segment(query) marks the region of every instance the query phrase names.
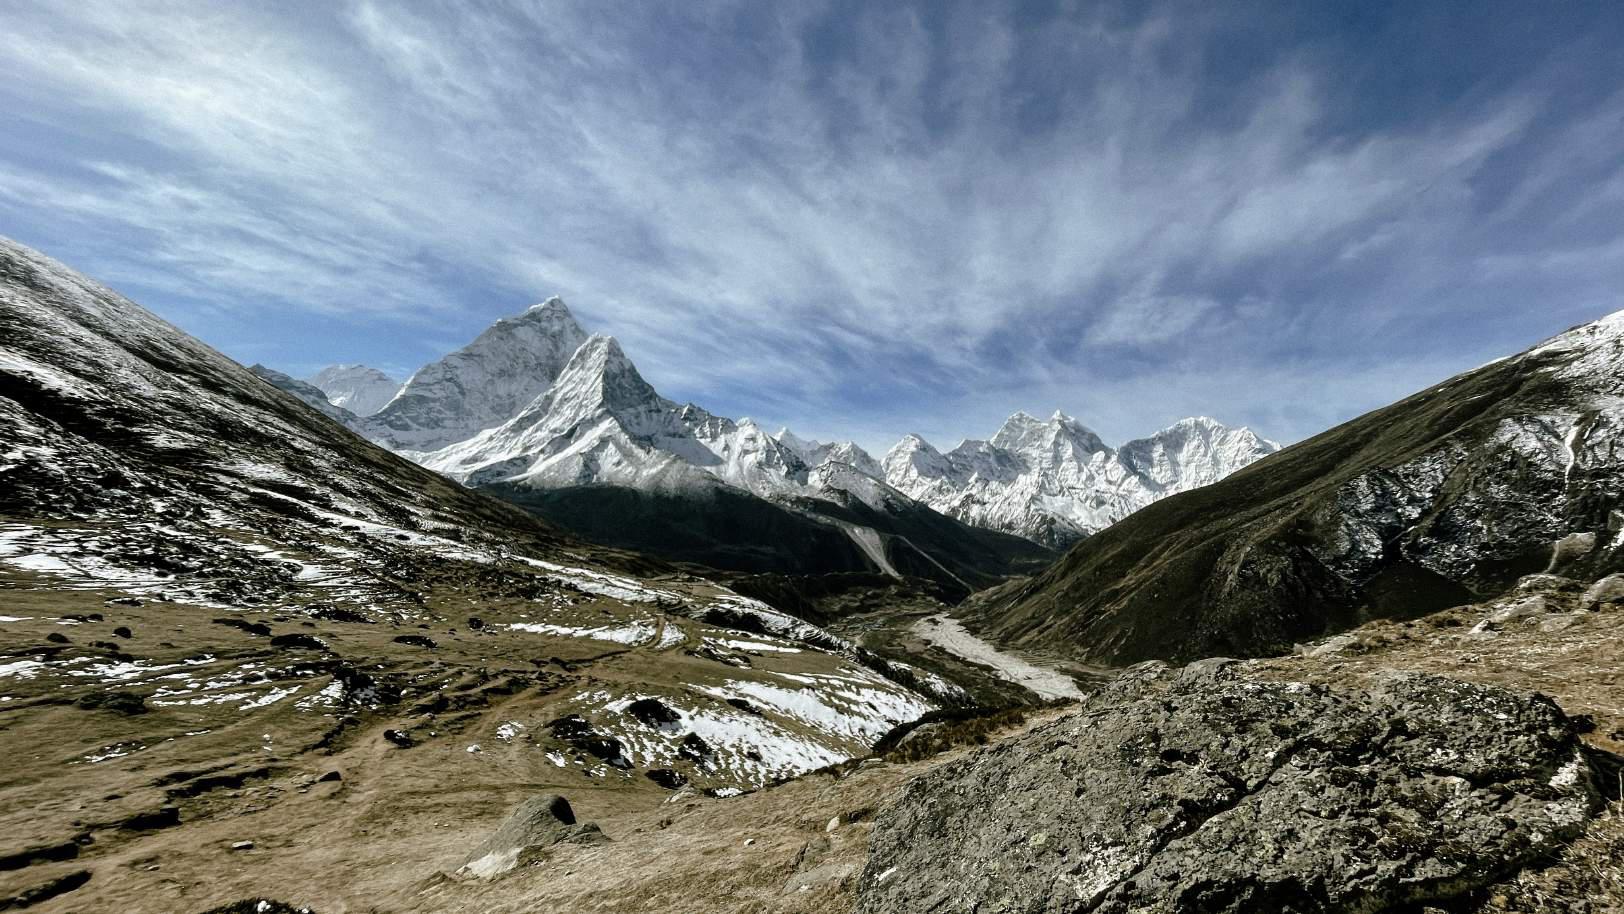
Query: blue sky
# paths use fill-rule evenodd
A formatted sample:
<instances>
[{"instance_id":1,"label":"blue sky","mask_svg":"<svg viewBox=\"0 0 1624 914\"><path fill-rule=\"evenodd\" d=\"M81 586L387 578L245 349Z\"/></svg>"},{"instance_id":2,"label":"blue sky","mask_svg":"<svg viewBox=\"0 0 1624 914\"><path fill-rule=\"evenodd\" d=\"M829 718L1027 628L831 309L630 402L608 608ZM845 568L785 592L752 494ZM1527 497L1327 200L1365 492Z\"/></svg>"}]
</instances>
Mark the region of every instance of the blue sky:
<instances>
[{"instance_id":1,"label":"blue sky","mask_svg":"<svg viewBox=\"0 0 1624 914\"><path fill-rule=\"evenodd\" d=\"M666 396L880 449L911 430L942 444L991 433L1009 412L1066 410L1116 441L1201 413L1291 441L1624 304L1624 7L1616 3L754 3L40 2L8 0L0 40L0 230L116 287L235 358L305 375L330 362L366 362L403 375L470 339L492 320L559 293L591 330L611 333Z\"/></svg>"}]
</instances>

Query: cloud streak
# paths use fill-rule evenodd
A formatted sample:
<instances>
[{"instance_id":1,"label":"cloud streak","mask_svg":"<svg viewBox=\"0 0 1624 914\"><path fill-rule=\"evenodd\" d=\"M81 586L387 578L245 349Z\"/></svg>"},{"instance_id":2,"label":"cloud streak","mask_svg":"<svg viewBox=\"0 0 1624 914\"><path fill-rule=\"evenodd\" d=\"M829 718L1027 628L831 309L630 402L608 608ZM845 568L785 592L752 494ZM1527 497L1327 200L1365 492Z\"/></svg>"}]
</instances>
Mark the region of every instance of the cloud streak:
<instances>
[{"instance_id":1,"label":"cloud streak","mask_svg":"<svg viewBox=\"0 0 1624 914\"><path fill-rule=\"evenodd\" d=\"M1436 44L1406 50L1302 10L1276 15L1180 6L1031 11L974 4L685 4L635 9L568 3L388 4L364 2L282 8L224 4L19 4L0 40L0 110L17 128L0 141L0 228L122 287L231 353L306 372L324 361L369 361L408 371L503 315L556 291L597 329L617 334L648 377L669 394L827 435L852 430L872 445L914 428L947 439L988 433L1003 413L1061 407L1120 439L1189 413L1206 413L1290 440L1585 318L1620 307L1621 191L1624 96L1573 89L1580 73L1605 86L1618 15L1524 29L1522 59L1448 44L1461 22L1412 23ZM1360 61L1373 54L1409 68L1414 88L1401 95Z\"/></svg>"}]
</instances>

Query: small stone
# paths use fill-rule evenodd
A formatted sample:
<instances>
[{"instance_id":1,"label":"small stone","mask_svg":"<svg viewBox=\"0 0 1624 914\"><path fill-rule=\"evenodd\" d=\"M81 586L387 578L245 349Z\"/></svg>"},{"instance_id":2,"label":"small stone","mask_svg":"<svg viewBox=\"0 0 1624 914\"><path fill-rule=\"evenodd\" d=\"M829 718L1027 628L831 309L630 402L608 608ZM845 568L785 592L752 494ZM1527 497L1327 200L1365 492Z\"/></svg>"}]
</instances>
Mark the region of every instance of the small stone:
<instances>
[{"instance_id":1,"label":"small stone","mask_svg":"<svg viewBox=\"0 0 1624 914\"><path fill-rule=\"evenodd\" d=\"M231 850L236 851L245 851L253 849L255 845L253 841L237 841L230 845Z\"/></svg>"},{"instance_id":2,"label":"small stone","mask_svg":"<svg viewBox=\"0 0 1624 914\"><path fill-rule=\"evenodd\" d=\"M324 773L317 780L318 783L329 782L335 782L342 781L342 776L339 771L335 770Z\"/></svg>"},{"instance_id":3,"label":"small stone","mask_svg":"<svg viewBox=\"0 0 1624 914\"><path fill-rule=\"evenodd\" d=\"M1598 580L1586 590L1580 601L1581 607L1588 609L1611 603L1624 603L1624 574L1613 574Z\"/></svg>"},{"instance_id":4,"label":"small stone","mask_svg":"<svg viewBox=\"0 0 1624 914\"><path fill-rule=\"evenodd\" d=\"M1530 618L1549 612L1546 600L1540 596L1535 596L1518 602L1510 606L1494 611L1488 616L1487 621L1497 624L1503 624Z\"/></svg>"},{"instance_id":5,"label":"small stone","mask_svg":"<svg viewBox=\"0 0 1624 914\"><path fill-rule=\"evenodd\" d=\"M839 816L835 816L829 820L825 827L825 832L833 832L837 830L841 824Z\"/></svg>"}]
</instances>

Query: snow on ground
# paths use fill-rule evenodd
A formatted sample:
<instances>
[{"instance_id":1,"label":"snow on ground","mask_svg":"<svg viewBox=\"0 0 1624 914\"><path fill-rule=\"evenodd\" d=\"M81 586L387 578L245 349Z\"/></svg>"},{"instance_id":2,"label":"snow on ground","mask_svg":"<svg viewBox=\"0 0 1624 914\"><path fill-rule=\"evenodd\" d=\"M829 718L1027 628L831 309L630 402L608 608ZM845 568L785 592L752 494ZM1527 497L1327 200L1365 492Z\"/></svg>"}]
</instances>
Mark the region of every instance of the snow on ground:
<instances>
[{"instance_id":1,"label":"snow on ground","mask_svg":"<svg viewBox=\"0 0 1624 914\"><path fill-rule=\"evenodd\" d=\"M800 653L803 649L780 644L741 638L718 638L708 637L704 640L710 644L720 645L728 648L750 652Z\"/></svg>"},{"instance_id":2,"label":"snow on ground","mask_svg":"<svg viewBox=\"0 0 1624 914\"><path fill-rule=\"evenodd\" d=\"M945 616L934 616L917 622L913 630L928 642L968 661L993 669L1000 677L1024 687L1046 699L1080 699L1084 695L1071 678L1056 670L1043 668L1014 653L1000 649L968 632L959 621Z\"/></svg>"},{"instance_id":3,"label":"snow on ground","mask_svg":"<svg viewBox=\"0 0 1624 914\"><path fill-rule=\"evenodd\" d=\"M583 627L543 623L512 623L504 626L511 630L539 634L586 638L635 646L645 644L654 640L658 631L652 622L639 620L619 626Z\"/></svg>"},{"instance_id":4,"label":"snow on ground","mask_svg":"<svg viewBox=\"0 0 1624 914\"><path fill-rule=\"evenodd\" d=\"M710 748L715 762L700 769L710 776L748 786L760 786L775 778L794 776L851 758L855 753L849 742L816 733L798 733L779 721L728 706L708 707L665 696L657 698L679 716L676 723L651 727L625 714L626 709L643 695L614 695L602 689L577 695L573 702L597 729L619 740L629 761L640 767L660 767L674 764L684 757L679 748L689 733L698 736Z\"/></svg>"},{"instance_id":5,"label":"snow on ground","mask_svg":"<svg viewBox=\"0 0 1624 914\"><path fill-rule=\"evenodd\" d=\"M866 670L856 670L851 674L776 674L796 684L785 686L751 680L732 680L720 686L699 688L702 693L724 699L743 699L759 707L796 720L808 727L848 742L870 745L898 724L916 719L935 707L920 696Z\"/></svg>"}]
</instances>

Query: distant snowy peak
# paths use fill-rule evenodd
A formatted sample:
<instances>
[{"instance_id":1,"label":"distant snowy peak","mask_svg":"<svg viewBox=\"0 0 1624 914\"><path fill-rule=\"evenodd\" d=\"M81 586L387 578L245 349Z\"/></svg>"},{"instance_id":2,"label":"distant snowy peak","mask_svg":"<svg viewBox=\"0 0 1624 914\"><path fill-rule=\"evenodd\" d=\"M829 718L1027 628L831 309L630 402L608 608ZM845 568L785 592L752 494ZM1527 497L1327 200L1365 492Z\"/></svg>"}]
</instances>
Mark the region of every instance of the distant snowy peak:
<instances>
[{"instance_id":1,"label":"distant snowy peak","mask_svg":"<svg viewBox=\"0 0 1624 914\"><path fill-rule=\"evenodd\" d=\"M909 486L927 480L954 476L954 469L951 463L925 439L917 434L909 433L887 452L883 460L884 478L893 485L908 491Z\"/></svg>"},{"instance_id":2,"label":"distant snowy peak","mask_svg":"<svg viewBox=\"0 0 1624 914\"><path fill-rule=\"evenodd\" d=\"M368 436L396 450L428 451L470 438L479 432L505 423L549 388L588 337L561 300L555 297L532 307L520 315L499 320L467 346L417 371L386 406L368 420Z\"/></svg>"},{"instance_id":3,"label":"distant snowy peak","mask_svg":"<svg viewBox=\"0 0 1624 914\"><path fill-rule=\"evenodd\" d=\"M1030 456L1036 460L1055 462L1067 459L1087 459L1088 455L1109 449L1093 431L1057 410L1048 421L1043 421L1023 412L1018 412L1009 418L988 443L998 448Z\"/></svg>"},{"instance_id":4,"label":"distant snowy peak","mask_svg":"<svg viewBox=\"0 0 1624 914\"><path fill-rule=\"evenodd\" d=\"M379 370L361 364L341 365L325 367L308 382L322 391L330 403L343 408L358 416L369 416L379 411L393 399L402 386L400 382Z\"/></svg>"},{"instance_id":5,"label":"distant snowy peak","mask_svg":"<svg viewBox=\"0 0 1624 914\"><path fill-rule=\"evenodd\" d=\"M883 479L884 471L880 463L858 445L850 441L826 443L811 439L800 438L787 428L783 428L773 436L777 442L799 457L807 467L816 468L828 463L844 464L870 476Z\"/></svg>"},{"instance_id":6,"label":"distant snowy peak","mask_svg":"<svg viewBox=\"0 0 1624 914\"><path fill-rule=\"evenodd\" d=\"M1206 416L1186 419L1149 437L1129 442L1117 451L1120 459L1139 473L1166 489L1170 494L1213 483L1264 456L1280 449L1279 444L1260 437L1248 428L1229 428Z\"/></svg>"},{"instance_id":7,"label":"distant snowy peak","mask_svg":"<svg viewBox=\"0 0 1624 914\"><path fill-rule=\"evenodd\" d=\"M1101 529L1159 498L1215 481L1280 448L1244 428L1232 429L1206 418L1185 419L1171 427L1113 450L1082 423L1057 411L1046 421L1018 411L988 440L970 439L943 455L919 435L907 435L884 457L884 480L912 498L970 524L1019 535L1048 545L1062 546Z\"/></svg>"}]
</instances>

